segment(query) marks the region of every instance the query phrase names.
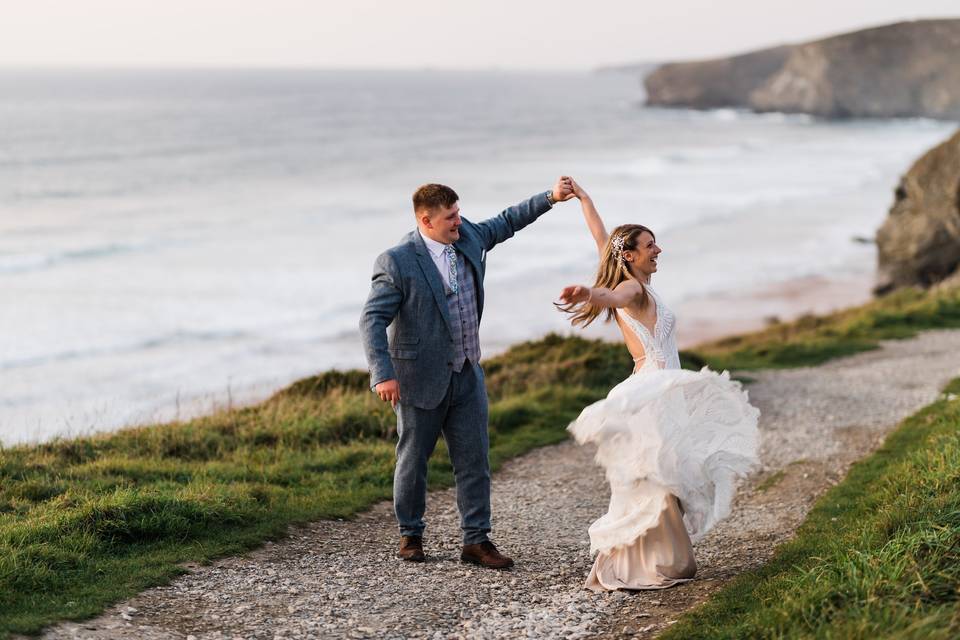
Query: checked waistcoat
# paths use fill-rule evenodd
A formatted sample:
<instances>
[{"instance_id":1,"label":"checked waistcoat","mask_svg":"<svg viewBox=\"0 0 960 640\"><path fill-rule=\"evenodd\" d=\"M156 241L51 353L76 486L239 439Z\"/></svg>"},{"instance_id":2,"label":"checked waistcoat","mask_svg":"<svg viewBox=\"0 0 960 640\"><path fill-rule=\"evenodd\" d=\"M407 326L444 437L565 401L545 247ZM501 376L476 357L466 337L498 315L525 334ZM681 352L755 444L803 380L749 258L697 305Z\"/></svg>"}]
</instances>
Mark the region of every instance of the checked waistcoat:
<instances>
[{"instance_id":1,"label":"checked waistcoat","mask_svg":"<svg viewBox=\"0 0 960 640\"><path fill-rule=\"evenodd\" d=\"M455 293L444 283L450 319L453 330L454 348L455 353L453 371L461 372L465 360L469 359L473 363L478 363L480 356L478 311L477 303L476 285L472 268L467 265L462 254L458 251L456 255L458 291Z\"/></svg>"}]
</instances>

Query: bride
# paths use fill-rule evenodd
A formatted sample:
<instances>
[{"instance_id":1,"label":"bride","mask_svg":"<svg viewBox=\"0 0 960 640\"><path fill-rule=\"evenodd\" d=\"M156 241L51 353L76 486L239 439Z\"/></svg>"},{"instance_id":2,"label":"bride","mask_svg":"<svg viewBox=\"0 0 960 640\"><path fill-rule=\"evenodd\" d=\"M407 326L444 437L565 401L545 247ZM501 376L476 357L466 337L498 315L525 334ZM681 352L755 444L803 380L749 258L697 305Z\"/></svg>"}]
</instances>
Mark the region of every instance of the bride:
<instances>
[{"instance_id":1,"label":"bride","mask_svg":"<svg viewBox=\"0 0 960 640\"><path fill-rule=\"evenodd\" d=\"M758 410L750 405L738 382L705 368L698 372L681 370L675 336L676 318L650 284L661 251L651 230L638 224L620 225L608 234L588 194L574 182L574 191L601 256L595 286L568 286L562 290L560 309L571 314L572 324L586 326L602 315L617 322L636 365L631 375L611 390L606 398L587 407L568 428L579 443L594 443L598 449L596 460L604 468L612 491L608 512L590 526L591 552L597 555L585 587L595 591L625 589L660 589L693 579L696 567L692 544L728 513L738 480L756 465Z\"/></svg>"}]
</instances>

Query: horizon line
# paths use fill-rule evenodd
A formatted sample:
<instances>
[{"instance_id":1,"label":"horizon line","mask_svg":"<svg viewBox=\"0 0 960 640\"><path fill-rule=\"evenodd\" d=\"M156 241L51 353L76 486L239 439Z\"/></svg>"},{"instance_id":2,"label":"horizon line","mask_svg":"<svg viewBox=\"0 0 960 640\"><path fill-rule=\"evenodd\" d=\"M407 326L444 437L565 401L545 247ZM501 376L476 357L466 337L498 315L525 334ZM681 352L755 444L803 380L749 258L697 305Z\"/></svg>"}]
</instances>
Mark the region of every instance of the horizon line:
<instances>
[{"instance_id":1,"label":"horizon line","mask_svg":"<svg viewBox=\"0 0 960 640\"><path fill-rule=\"evenodd\" d=\"M960 16L911 16L879 22L869 21L859 26L838 30L824 30L817 35L798 40L785 39L778 42L750 45L744 48L732 46L719 53L657 56L657 59L640 59L600 62L585 65L527 66L507 66L500 64L457 66L429 64L414 64L398 66L386 64L335 65L311 63L267 63L249 62L237 63L175 62L146 62L135 64L92 62L88 63L46 62L0 63L0 71L319 71L334 72L461 72L552 73L614 71L627 71L631 68L652 66L670 63L694 62L734 57L748 53L783 46L792 46L829 39L849 34L907 23L960 20Z\"/></svg>"},{"instance_id":2,"label":"horizon line","mask_svg":"<svg viewBox=\"0 0 960 640\"><path fill-rule=\"evenodd\" d=\"M555 74L578 73L612 70L629 67L662 64L659 62L638 62L634 63L615 63L592 66L564 67L519 67L495 65L481 66L451 67L431 65L391 66L359 65L336 66L288 64L165 64L144 64L140 65L118 64L62 64L58 63L32 64L10 64L0 63L0 72L13 71L66 71L75 72L98 71L141 71L145 72L162 71L290 71L343 72L459 72L551 73Z\"/></svg>"}]
</instances>

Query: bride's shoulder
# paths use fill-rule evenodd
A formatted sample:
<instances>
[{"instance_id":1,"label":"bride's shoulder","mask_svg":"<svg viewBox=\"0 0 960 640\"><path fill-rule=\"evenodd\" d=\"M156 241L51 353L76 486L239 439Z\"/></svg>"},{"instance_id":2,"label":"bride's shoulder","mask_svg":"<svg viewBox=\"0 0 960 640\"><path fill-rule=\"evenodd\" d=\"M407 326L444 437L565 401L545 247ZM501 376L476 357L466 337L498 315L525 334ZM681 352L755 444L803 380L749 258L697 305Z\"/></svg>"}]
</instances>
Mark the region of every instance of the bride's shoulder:
<instances>
[{"instance_id":1,"label":"bride's shoulder","mask_svg":"<svg viewBox=\"0 0 960 640\"><path fill-rule=\"evenodd\" d=\"M640 282L632 279L628 279L619 283L614 289L615 291L642 294L644 287Z\"/></svg>"},{"instance_id":2,"label":"bride's shoulder","mask_svg":"<svg viewBox=\"0 0 960 640\"><path fill-rule=\"evenodd\" d=\"M635 302L641 299L644 294L644 285L637 281L632 279L628 280L625 280L617 285L614 290L623 295L633 296L633 301Z\"/></svg>"}]
</instances>

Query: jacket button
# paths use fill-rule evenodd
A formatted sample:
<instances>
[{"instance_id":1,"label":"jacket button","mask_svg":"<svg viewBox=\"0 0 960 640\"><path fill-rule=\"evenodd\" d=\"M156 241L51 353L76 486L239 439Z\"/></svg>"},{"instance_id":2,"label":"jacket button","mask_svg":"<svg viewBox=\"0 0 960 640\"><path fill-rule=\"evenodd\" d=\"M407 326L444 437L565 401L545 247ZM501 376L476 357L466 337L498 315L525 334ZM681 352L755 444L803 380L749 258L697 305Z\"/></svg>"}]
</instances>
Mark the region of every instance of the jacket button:
<instances>
[{"instance_id":1,"label":"jacket button","mask_svg":"<svg viewBox=\"0 0 960 640\"><path fill-rule=\"evenodd\" d=\"M451 362L446 363L448 364L448 366L452 367L452 364L454 363Z\"/></svg>"}]
</instances>

